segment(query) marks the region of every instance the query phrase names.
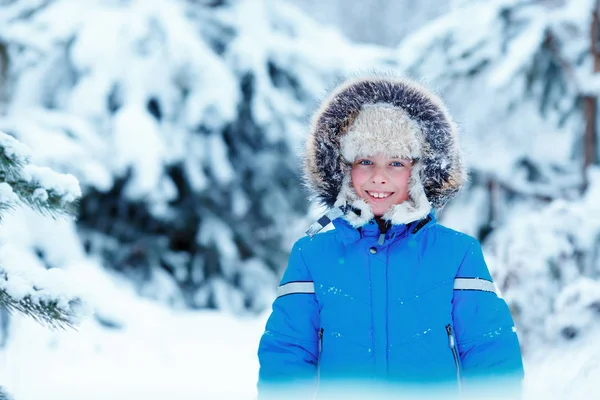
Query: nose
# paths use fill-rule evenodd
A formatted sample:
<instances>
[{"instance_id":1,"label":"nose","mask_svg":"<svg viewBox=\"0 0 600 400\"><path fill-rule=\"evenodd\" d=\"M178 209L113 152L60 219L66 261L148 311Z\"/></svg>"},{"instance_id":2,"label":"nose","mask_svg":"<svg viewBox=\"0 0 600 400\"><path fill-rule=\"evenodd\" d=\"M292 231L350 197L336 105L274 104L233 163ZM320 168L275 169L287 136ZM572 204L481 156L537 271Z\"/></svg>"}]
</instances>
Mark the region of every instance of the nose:
<instances>
[{"instance_id":1,"label":"nose","mask_svg":"<svg viewBox=\"0 0 600 400\"><path fill-rule=\"evenodd\" d=\"M371 177L371 182L374 184L383 184L387 183L388 177L387 179L387 175L385 171L385 167L377 166L373 169L373 173Z\"/></svg>"}]
</instances>

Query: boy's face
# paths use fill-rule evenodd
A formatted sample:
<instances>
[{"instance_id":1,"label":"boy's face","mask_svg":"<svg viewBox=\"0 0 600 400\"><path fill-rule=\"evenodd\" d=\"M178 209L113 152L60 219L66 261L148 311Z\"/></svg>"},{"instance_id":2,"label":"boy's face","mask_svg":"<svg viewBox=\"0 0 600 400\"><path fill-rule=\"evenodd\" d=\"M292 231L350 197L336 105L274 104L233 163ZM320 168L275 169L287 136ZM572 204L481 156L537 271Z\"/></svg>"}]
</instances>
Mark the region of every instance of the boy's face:
<instances>
[{"instance_id":1,"label":"boy's face","mask_svg":"<svg viewBox=\"0 0 600 400\"><path fill-rule=\"evenodd\" d=\"M372 156L359 158L352 164L351 173L351 179L353 187L357 195L368 203L371 207L375 216L380 217L392 206L404 202L409 198L408 191L408 183L410 178L412 166L412 161L408 159L394 158L379 153Z\"/></svg>"}]
</instances>

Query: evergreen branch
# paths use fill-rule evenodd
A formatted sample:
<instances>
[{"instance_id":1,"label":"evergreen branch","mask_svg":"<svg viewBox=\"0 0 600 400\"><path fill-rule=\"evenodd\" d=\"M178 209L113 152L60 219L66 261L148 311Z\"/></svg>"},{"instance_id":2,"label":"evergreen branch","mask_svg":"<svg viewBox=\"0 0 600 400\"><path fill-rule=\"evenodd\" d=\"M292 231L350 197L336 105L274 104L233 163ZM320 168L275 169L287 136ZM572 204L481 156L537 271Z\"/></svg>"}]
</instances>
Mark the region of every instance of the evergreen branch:
<instances>
[{"instance_id":1,"label":"evergreen branch","mask_svg":"<svg viewBox=\"0 0 600 400\"><path fill-rule=\"evenodd\" d=\"M59 328L63 329L67 327L72 328L75 319L75 315L71 310L67 310L59 306L57 301L47 301L42 300L35 302L29 294L19 301L12 297L4 290L0 288L0 308L6 308L10 313L16 311L32 318L40 324L53 328ZM81 301L78 299L69 301L74 306Z\"/></svg>"},{"instance_id":2,"label":"evergreen branch","mask_svg":"<svg viewBox=\"0 0 600 400\"><path fill-rule=\"evenodd\" d=\"M40 324L53 328L58 328L73 327L77 320L76 309L83 304L78 297L72 297L66 302L41 289L33 284L29 292L15 298L11 294L7 292L7 286L11 284L12 280L7 272L0 267L0 309L4 308L11 312L16 311L32 318ZM17 279L17 288L22 287Z\"/></svg>"},{"instance_id":3,"label":"evergreen branch","mask_svg":"<svg viewBox=\"0 0 600 400\"><path fill-rule=\"evenodd\" d=\"M30 150L11 136L0 132L0 183L7 183L20 201L41 214L55 218L59 216L76 216L80 191L75 179L75 184L69 180L69 177L53 172L46 168L41 168L29 164ZM1 204L0 212L13 208L13 204Z\"/></svg>"},{"instance_id":4,"label":"evergreen branch","mask_svg":"<svg viewBox=\"0 0 600 400\"><path fill-rule=\"evenodd\" d=\"M10 211L14 211L14 205L7 203L1 203L0 201L0 224L2 221L2 216L5 212Z\"/></svg>"},{"instance_id":5,"label":"evergreen branch","mask_svg":"<svg viewBox=\"0 0 600 400\"><path fill-rule=\"evenodd\" d=\"M16 156L7 150L6 143L0 143L0 182L5 181L16 180L20 176L21 172L25 165L28 160L22 157Z\"/></svg>"},{"instance_id":6,"label":"evergreen branch","mask_svg":"<svg viewBox=\"0 0 600 400\"><path fill-rule=\"evenodd\" d=\"M11 136L0 132L0 184L3 196L0 202L0 215L7 210L11 210L21 203L43 215L54 217L63 216L75 216L77 212L78 201L81 195L78 182L73 176L56 173L48 168L44 168L29 164L30 150ZM66 303L61 299L51 295L37 297L38 294L45 295L42 291L34 285L29 285L29 293L14 298L7 290L3 283L11 284L8 274L0 268L0 309L4 308L11 312L16 311L32 318L41 324L53 328L73 328L76 321L76 307L81 304L81 300L76 297Z\"/></svg>"},{"instance_id":7,"label":"evergreen branch","mask_svg":"<svg viewBox=\"0 0 600 400\"><path fill-rule=\"evenodd\" d=\"M51 189L45 189L37 185L33 185L25 181L21 180L16 182L9 182L18 198L25 204L42 215L54 218L62 216L76 216L79 203L79 200L71 201L65 201L64 196Z\"/></svg>"}]
</instances>

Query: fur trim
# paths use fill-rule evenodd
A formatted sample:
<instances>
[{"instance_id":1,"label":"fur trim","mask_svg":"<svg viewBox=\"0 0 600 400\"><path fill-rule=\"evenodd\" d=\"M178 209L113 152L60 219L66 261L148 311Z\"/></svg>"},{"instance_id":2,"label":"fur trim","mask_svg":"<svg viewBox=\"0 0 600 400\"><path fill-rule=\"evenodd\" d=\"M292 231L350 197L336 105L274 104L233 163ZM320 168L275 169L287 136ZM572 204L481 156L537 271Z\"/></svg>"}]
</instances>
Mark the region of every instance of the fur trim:
<instances>
[{"instance_id":1,"label":"fur trim","mask_svg":"<svg viewBox=\"0 0 600 400\"><path fill-rule=\"evenodd\" d=\"M388 220L393 224L405 224L422 219L431 211L431 206L425 194L420 178L422 165L418 163L413 166L410 179L408 184L409 194L409 199L403 203L392 206L382 217L384 220ZM375 217L371 208L363 199L359 198L352 186L350 175L351 174L347 173L342 184L342 188L334 206L339 207L347 205L351 207L348 211L345 218L353 227L358 227L362 226Z\"/></svg>"},{"instance_id":2,"label":"fur trim","mask_svg":"<svg viewBox=\"0 0 600 400\"><path fill-rule=\"evenodd\" d=\"M418 163L412 166L411 176L408 184L409 194L409 199L403 203L393 206L383 215L383 219L391 221L394 224L405 224L422 219L428 215L432 207L425 193L421 180L421 176L422 164Z\"/></svg>"},{"instance_id":3,"label":"fur trim","mask_svg":"<svg viewBox=\"0 0 600 400\"><path fill-rule=\"evenodd\" d=\"M340 138L341 154L347 163L353 163L357 158L382 153L392 157L415 159L420 156L420 144L418 139L421 135L419 126L412 120L404 110L384 103L366 104L362 106L360 111L346 134Z\"/></svg>"},{"instance_id":4,"label":"fur trim","mask_svg":"<svg viewBox=\"0 0 600 400\"><path fill-rule=\"evenodd\" d=\"M466 181L466 173L458 143L457 129L443 103L438 97L415 82L405 79L385 77L369 77L348 80L333 91L314 116L306 150L304 173L305 182L318 202L329 207L347 204L361 211L361 216L349 212L347 219L355 226L360 226L370 219L373 214L369 206L355 194L350 183L348 163L354 161L357 156L371 155L380 152L390 155L417 159L409 185L410 200L393 207L383 216L394 223L407 223L424 217L432 207L440 208L456 195Z\"/></svg>"}]
</instances>

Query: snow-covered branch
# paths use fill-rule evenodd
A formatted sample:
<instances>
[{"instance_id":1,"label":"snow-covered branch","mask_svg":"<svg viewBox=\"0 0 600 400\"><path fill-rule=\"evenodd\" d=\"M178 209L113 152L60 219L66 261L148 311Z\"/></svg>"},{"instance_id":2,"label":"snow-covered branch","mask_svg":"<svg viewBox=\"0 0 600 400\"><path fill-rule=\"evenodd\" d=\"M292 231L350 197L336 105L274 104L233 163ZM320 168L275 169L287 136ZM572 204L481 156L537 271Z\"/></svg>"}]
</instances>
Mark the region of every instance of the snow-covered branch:
<instances>
[{"instance_id":1,"label":"snow-covered branch","mask_svg":"<svg viewBox=\"0 0 600 400\"><path fill-rule=\"evenodd\" d=\"M75 216L75 204L81 193L78 182L74 176L57 173L49 169L29 164L30 154L28 148L10 136L0 132L0 213L14 209L20 205L25 205L44 215L56 216L61 215ZM5 258L0 252L0 308L5 308L11 311L17 311L33 318L39 322L54 327L72 326L76 322L77 312L81 302L78 297L66 294L63 289L61 271L57 269L46 271L38 271L15 267L21 261L15 260L7 263Z\"/></svg>"},{"instance_id":2,"label":"snow-covered branch","mask_svg":"<svg viewBox=\"0 0 600 400\"><path fill-rule=\"evenodd\" d=\"M41 324L54 328L72 327L76 324L78 316L77 309L80 304L81 300L76 298L66 304L62 304L59 300L52 299L51 295L49 299L31 294L27 294L21 298L15 297L9 289L13 283L14 278L9 280L8 275L2 271L0 266L0 308L5 308L11 312L16 311L32 318ZM36 291L36 287L30 287L28 286L24 289Z\"/></svg>"},{"instance_id":3,"label":"snow-covered branch","mask_svg":"<svg viewBox=\"0 0 600 400\"><path fill-rule=\"evenodd\" d=\"M48 168L29 164L30 153L28 148L7 134L0 132L0 211L14 208L20 202L45 215L54 216L64 215L69 216L75 216L77 200L82 194L77 179L71 175L57 173Z\"/></svg>"}]
</instances>

